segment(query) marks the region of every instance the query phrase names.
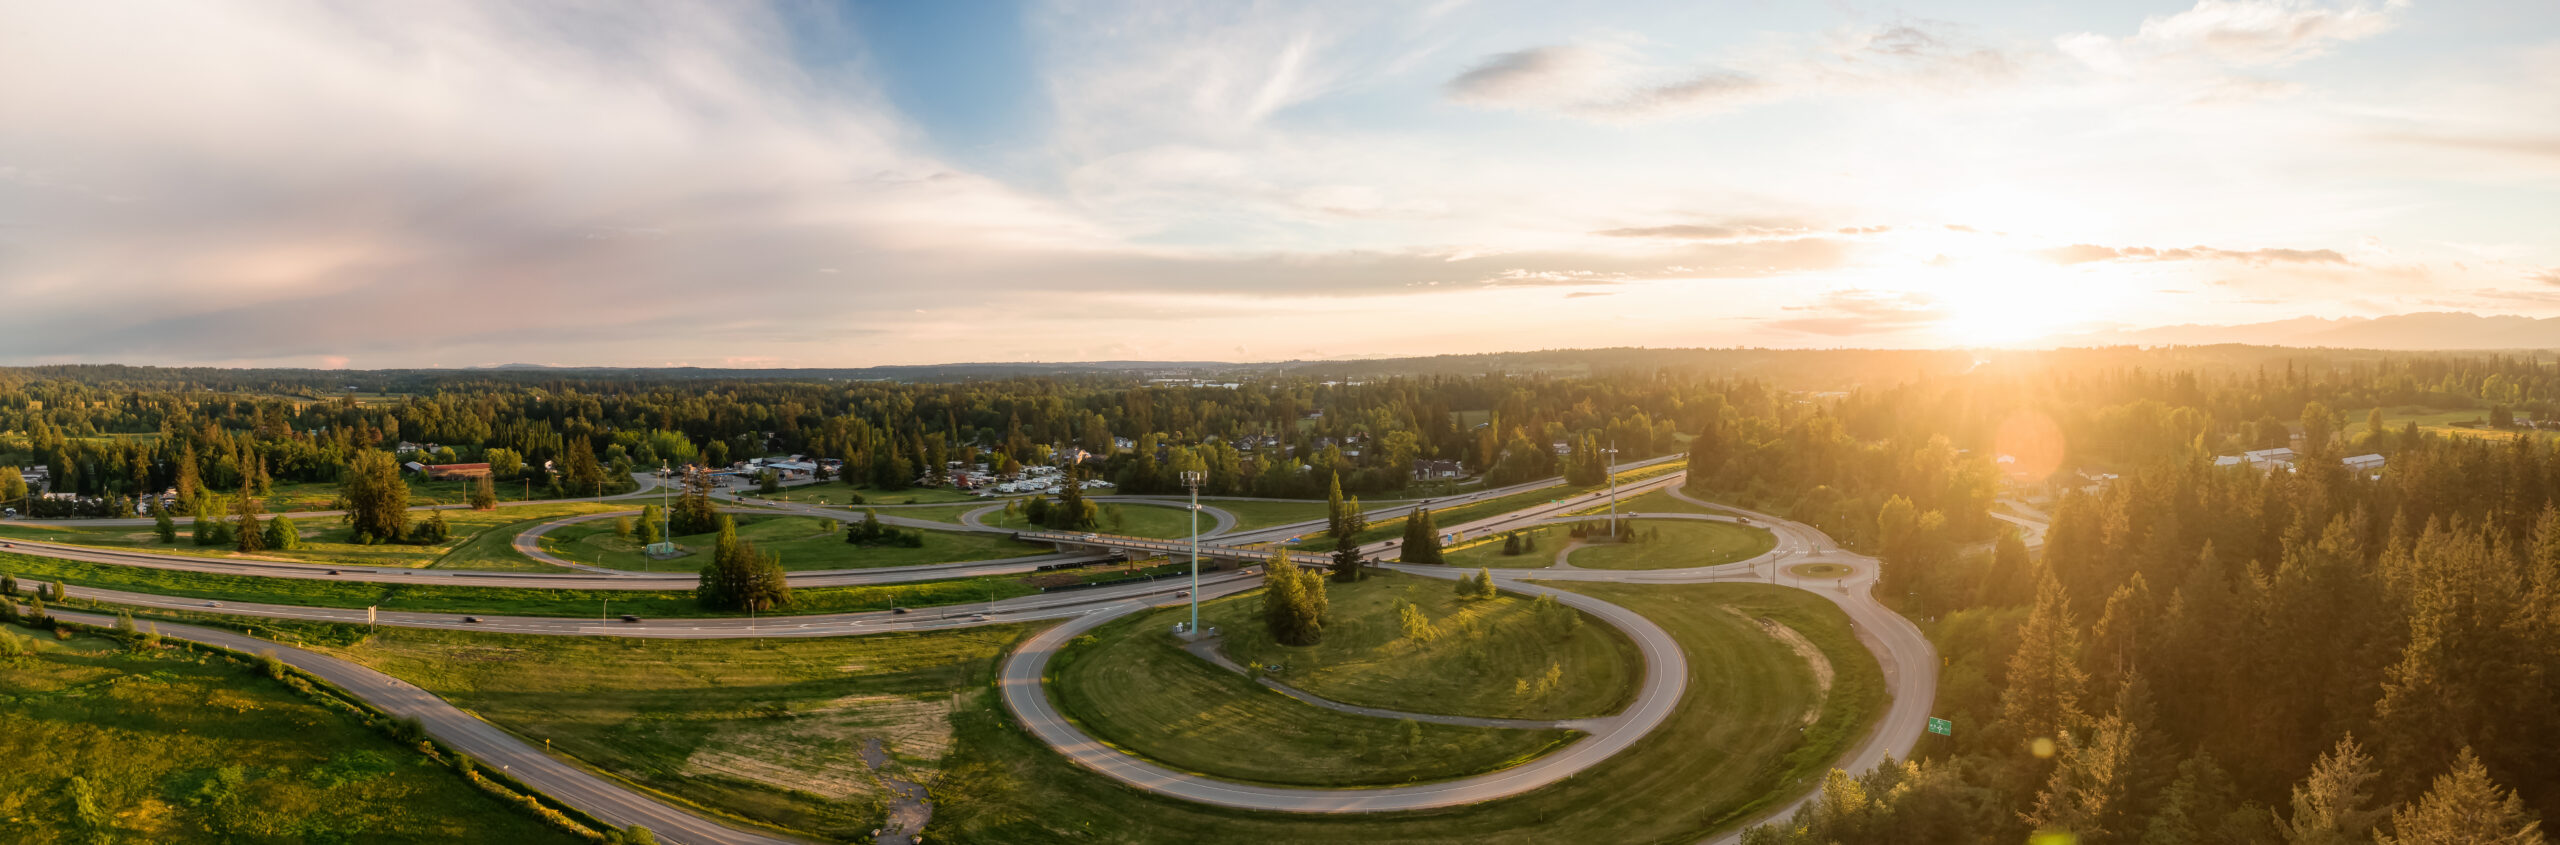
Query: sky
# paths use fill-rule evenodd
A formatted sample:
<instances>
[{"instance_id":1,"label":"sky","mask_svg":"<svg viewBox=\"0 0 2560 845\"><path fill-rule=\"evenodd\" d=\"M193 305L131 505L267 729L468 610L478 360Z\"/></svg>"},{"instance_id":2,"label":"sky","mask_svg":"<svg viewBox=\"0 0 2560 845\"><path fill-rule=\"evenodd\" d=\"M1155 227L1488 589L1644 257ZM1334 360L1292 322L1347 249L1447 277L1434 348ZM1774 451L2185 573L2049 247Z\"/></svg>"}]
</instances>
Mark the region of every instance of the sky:
<instances>
[{"instance_id":1,"label":"sky","mask_svg":"<svg viewBox=\"0 0 2560 845\"><path fill-rule=\"evenodd\" d=\"M2560 5L2543 0L2185 0L2181 2L1380 2L514 3L109 2L0 4L0 362L387 368L498 365L815 367L972 361L1287 360L1610 346L1959 347L2030 345L2150 326L2451 311L2560 317Z\"/></svg>"}]
</instances>

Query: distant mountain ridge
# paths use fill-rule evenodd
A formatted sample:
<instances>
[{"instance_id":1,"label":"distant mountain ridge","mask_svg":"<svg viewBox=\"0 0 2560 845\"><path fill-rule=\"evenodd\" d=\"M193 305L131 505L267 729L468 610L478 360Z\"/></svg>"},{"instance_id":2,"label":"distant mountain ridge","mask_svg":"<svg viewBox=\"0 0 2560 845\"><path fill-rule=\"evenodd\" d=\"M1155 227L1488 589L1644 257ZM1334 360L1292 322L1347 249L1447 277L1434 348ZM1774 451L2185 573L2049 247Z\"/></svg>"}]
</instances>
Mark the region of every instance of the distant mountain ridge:
<instances>
[{"instance_id":1,"label":"distant mountain ridge","mask_svg":"<svg viewBox=\"0 0 2560 845\"><path fill-rule=\"evenodd\" d=\"M2129 345L2147 346L2235 344L2270 346L2422 351L2430 350L2560 349L2560 318L2536 318L2514 315L2483 315L2465 312L2423 312L2379 317L2318 318L2311 317L2256 323L2224 325L2188 324L2054 337L2039 345L2054 347Z\"/></svg>"}]
</instances>

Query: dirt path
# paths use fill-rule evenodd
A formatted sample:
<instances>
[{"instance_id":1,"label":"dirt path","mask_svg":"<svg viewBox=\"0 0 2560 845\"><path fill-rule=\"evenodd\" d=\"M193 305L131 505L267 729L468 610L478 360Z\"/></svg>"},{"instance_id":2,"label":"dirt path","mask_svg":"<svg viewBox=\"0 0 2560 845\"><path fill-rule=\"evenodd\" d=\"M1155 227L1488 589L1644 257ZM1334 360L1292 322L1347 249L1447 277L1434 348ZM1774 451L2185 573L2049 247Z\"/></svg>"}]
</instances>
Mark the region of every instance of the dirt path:
<instances>
[{"instance_id":1,"label":"dirt path","mask_svg":"<svg viewBox=\"0 0 2560 845\"><path fill-rule=\"evenodd\" d=\"M1787 625L1765 617L1752 618L1765 633L1786 646L1806 662L1813 674L1817 685L1817 693L1809 704L1802 719L1803 724L1810 725L1818 719L1823 704L1832 686L1835 674L1834 668L1821 650L1802 635Z\"/></svg>"},{"instance_id":2,"label":"dirt path","mask_svg":"<svg viewBox=\"0 0 2560 845\"><path fill-rule=\"evenodd\" d=\"M889 776L886 770L890 762L880 739L873 737L866 739L861 752L862 759L872 769L888 792L887 805L887 822L875 834L874 845L914 845L932 814L928 793L922 785Z\"/></svg>"}]
</instances>

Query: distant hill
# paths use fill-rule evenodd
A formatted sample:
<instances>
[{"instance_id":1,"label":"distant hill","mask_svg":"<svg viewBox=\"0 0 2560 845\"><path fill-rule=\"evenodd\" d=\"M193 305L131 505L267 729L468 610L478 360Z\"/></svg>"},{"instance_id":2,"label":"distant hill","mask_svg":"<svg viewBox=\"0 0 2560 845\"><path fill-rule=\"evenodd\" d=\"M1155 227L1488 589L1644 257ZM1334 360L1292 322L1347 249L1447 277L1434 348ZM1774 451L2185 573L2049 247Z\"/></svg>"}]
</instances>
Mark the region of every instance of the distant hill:
<instances>
[{"instance_id":1,"label":"distant hill","mask_svg":"<svg viewBox=\"0 0 2560 845\"><path fill-rule=\"evenodd\" d=\"M2049 338L2047 346L2072 347L2132 344L2144 346L2238 344L2269 346L2396 350L2560 349L2560 319L2456 312L2427 312L2371 318L2305 318L2235 325L2190 324Z\"/></svg>"}]
</instances>

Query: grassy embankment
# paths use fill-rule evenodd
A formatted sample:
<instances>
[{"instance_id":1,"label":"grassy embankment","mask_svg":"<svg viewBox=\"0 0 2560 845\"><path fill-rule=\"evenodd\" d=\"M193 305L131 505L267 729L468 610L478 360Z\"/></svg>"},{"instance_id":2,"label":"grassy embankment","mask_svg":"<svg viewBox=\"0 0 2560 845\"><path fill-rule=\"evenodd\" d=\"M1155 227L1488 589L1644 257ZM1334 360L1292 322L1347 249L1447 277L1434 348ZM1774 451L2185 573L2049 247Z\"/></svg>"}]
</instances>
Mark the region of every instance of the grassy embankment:
<instances>
[{"instance_id":1,"label":"grassy embankment","mask_svg":"<svg viewBox=\"0 0 2560 845\"><path fill-rule=\"evenodd\" d=\"M1881 673L1835 607L1803 591L1752 584L1668 585L1579 584L1572 587L1645 614L1681 642L1689 662L1692 684L1683 700L1656 734L1571 780L1527 795L1442 811L1352 816L1307 816L1226 810L1146 795L1070 764L1007 723L989 691L978 706L955 714L959 755L946 768L983 773L950 793L935 815L943 842L986 843L1103 839L1131 843L1350 841L1387 843L1464 842L1526 845L1556 841L1655 842L1694 841L1808 790L1864 733L1885 702ZM1834 671L1825 694L1808 664L1755 621L1765 616L1801 634Z\"/></svg>"},{"instance_id":2,"label":"grassy embankment","mask_svg":"<svg viewBox=\"0 0 2560 845\"><path fill-rule=\"evenodd\" d=\"M1357 584L1329 584L1330 621L1318 646L1290 647L1273 642L1261 622L1259 595L1233 597L1204 605L1204 623L1224 632L1226 653L1238 663L1276 665L1275 679L1335 701L1402 711L1491 718L1564 719L1604 716L1617 712L1631 700L1644 668L1632 642L1600 621L1564 608L1574 616L1541 615L1535 601L1506 593L1490 599L1460 598L1452 581L1383 572ZM1398 602L1411 602L1429 621L1434 631L1427 641L1408 638L1399 625ZM1551 664L1564 671L1564 684L1522 696L1515 682L1526 681L1534 688Z\"/></svg>"},{"instance_id":3,"label":"grassy embankment","mask_svg":"<svg viewBox=\"0 0 2560 845\"><path fill-rule=\"evenodd\" d=\"M416 585L316 579L294 579L187 572L0 553L0 572L21 578L63 582L76 588L89 587L200 599L356 609L378 605L382 610L497 615L585 617L593 615L609 599L614 610L655 618L709 617L742 615L702 610L688 591L587 590ZM1039 592L1016 576L987 576L905 584L797 589L792 606L763 614L773 616L885 610L894 606L923 607L1009 598Z\"/></svg>"},{"instance_id":4,"label":"grassy embankment","mask_svg":"<svg viewBox=\"0 0 2560 845\"><path fill-rule=\"evenodd\" d=\"M760 552L778 556L783 568L791 571L891 567L1005 558L1048 553L1050 547L1017 542L1004 535L926 530L923 547L859 546L844 542L844 522L809 516L760 516L737 514L738 536L754 543ZM716 535L708 533L675 537L675 542L693 553L665 560L650 560L637 538L618 535L615 519L567 525L540 538L545 550L569 560L608 568L638 571L692 571L706 563Z\"/></svg>"},{"instance_id":5,"label":"grassy embankment","mask_svg":"<svg viewBox=\"0 0 2560 845\"><path fill-rule=\"evenodd\" d=\"M142 842L294 841L323 842L386 841L569 843L582 841L469 785L460 776L341 713L327 710L280 684L226 659L177 649L144 656L102 637L82 635L58 641L48 632L1 628L34 646L35 654L0 665L0 760L0 817L9 818L13 842L123 841ZM101 815L103 830L84 825L69 793L73 777L81 778Z\"/></svg>"}]
</instances>

